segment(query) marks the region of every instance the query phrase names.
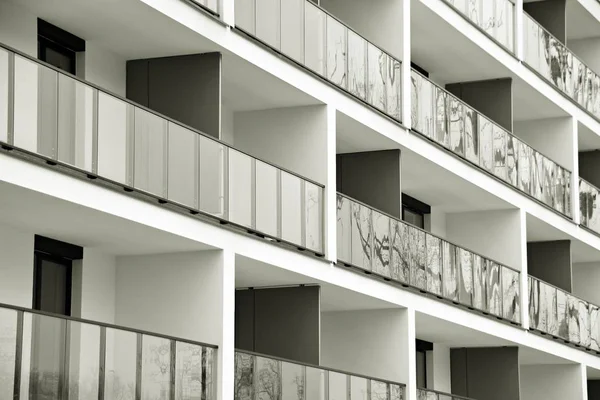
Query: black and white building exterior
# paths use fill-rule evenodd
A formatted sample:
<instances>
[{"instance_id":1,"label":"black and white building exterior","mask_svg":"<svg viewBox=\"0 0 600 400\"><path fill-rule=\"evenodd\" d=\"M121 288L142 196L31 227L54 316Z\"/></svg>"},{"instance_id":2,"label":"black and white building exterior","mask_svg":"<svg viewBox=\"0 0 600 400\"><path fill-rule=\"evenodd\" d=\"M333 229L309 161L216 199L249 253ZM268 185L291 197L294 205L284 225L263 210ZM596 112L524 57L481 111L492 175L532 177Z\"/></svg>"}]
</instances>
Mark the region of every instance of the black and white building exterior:
<instances>
[{"instance_id":1,"label":"black and white building exterior","mask_svg":"<svg viewBox=\"0 0 600 400\"><path fill-rule=\"evenodd\" d=\"M600 400L600 0L0 0L0 400Z\"/></svg>"}]
</instances>

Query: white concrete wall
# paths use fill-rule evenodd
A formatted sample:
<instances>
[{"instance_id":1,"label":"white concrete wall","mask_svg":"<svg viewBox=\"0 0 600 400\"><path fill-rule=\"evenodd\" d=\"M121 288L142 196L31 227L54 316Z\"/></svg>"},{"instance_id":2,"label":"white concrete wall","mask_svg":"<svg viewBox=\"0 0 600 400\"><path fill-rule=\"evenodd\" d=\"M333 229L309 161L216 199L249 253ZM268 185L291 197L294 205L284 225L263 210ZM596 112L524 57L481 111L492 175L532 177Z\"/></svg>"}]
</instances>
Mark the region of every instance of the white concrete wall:
<instances>
[{"instance_id":1,"label":"white concrete wall","mask_svg":"<svg viewBox=\"0 0 600 400\"><path fill-rule=\"evenodd\" d=\"M560 364L556 365L520 365L520 378L521 400L587 400L587 394L584 389L582 370L586 368L578 364Z\"/></svg>"},{"instance_id":2,"label":"white concrete wall","mask_svg":"<svg viewBox=\"0 0 600 400\"><path fill-rule=\"evenodd\" d=\"M0 253L3 255L0 258L0 302L17 306L32 308L33 292L34 250L34 234L21 231L5 225L0 225Z\"/></svg>"},{"instance_id":3,"label":"white concrete wall","mask_svg":"<svg viewBox=\"0 0 600 400\"><path fill-rule=\"evenodd\" d=\"M86 41L85 62L83 78L109 91L122 96L126 95L126 59L122 56L111 51L95 41Z\"/></svg>"},{"instance_id":4,"label":"white concrete wall","mask_svg":"<svg viewBox=\"0 0 600 400\"><path fill-rule=\"evenodd\" d=\"M578 161L574 157L575 152L573 150L575 142L573 140L573 121L571 117L553 118L538 120L514 121L514 134L535 149L570 171L574 171L574 164Z\"/></svg>"},{"instance_id":5,"label":"white concrete wall","mask_svg":"<svg viewBox=\"0 0 600 400\"><path fill-rule=\"evenodd\" d=\"M451 386L451 367L450 348L444 344L433 343L433 350L427 352L427 387L431 389L448 393L452 393Z\"/></svg>"},{"instance_id":6,"label":"white concrete wall","mask_svg":"<svg viewBox=\"0 0 600 400\"><path fill-rule=\"evenodd\" d=\"M341 370L405 383L410 379L403 365L408 361L409 351L414 351L414 339L409 347L406 339L408 332L407 322L404 315L408 311L399 309L384 309L378 310L327 312L321 313L321 365ZM414 370L414 363L409 366Z\"/></svg>"},{"instance_id":7,"label":"white concrete wall","mask_svg":"<svg viewBox=\"0 0 600 400\"><path fill-rule=\"evenodd\" d=\"M29 12L23 7L18 7L15 3L3 0L0 4L0 42L23 52L33 57L37 57L37 17Z\"/></svg>"},{"instance_id":8,"label":"white concrete wall","mask_svg":"<svg viewBox=\"0 0 600 400\"><path fill-rule=\"evenodd\" d=\"M266 161L270 162L325 185L327 178L327 135L328 123L326 106L305 106L243 112L235 112L234 117L234 147Z\"/></svg>"},{"instance_id":9,"label":"white concrete wall","mask_svg":"<svg viewBox=\"0 0 600 400\"><path fill-rule=\"evenodd\" d=\"M526 239L522 237L520 215L519 210L492 210L487 211L460 213L447 213L446 218L446 238L450 241L518 270L523 268L522 248L521 244Z\"/></svg>"},{"instance_id":10,"label":"white concrete wall","mask_svg":"<svg viewBox=\"0 0 600 400\"><path fill-rule=\"evenodd\" d=\"M567 47L586 64L586 65L597 73L600 73L600 38L594 37L596 38L576 39L568 39L567 43Z\"/></svg>"},{"instance_id":11,"label":"white concrete wall","mask_svg":"<svg viewBox=\"0 0 600 400\"><path fill-rule=\"evenodd\" d=\"M424 220L425 229L435 235L442 237L446 237L446 213L442 211L439 207L433 206L431 208L431 213L425 216L425 222Z\"/></svg>"},{"instance_id":12,"label":"white concrete wall","mask_svg":"<svg viewBox=\"0 0 600 400\"><path fill-rule=\"evenodd\" d=\"M595 304L600 305L600 290L598 290L598 284L600 281L600 263L573 263L572 272L573 294L582 298L583 299Z\"/></svg>"}]
</instances>

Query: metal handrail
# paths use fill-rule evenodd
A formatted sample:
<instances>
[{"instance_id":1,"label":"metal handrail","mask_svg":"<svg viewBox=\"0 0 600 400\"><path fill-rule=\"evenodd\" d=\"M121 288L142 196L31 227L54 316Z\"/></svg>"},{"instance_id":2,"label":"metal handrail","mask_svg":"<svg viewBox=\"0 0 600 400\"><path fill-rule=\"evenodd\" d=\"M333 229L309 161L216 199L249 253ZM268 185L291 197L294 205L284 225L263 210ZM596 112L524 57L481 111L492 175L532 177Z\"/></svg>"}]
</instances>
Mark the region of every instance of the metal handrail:
<instances>
[{"instance_id":1,"label":"metal handrail","mask_svg":"<svg viewBox=\"0 0 600 400\"><path fill-rule=\"evenodd\" d=\"M448 396L452 398L453 400L457 399L466 400L477 400L475 399L463 396L457 395L436 390L423 388L418 388L419 391L422 391L434 393L439 395Z\"/></svg>"},{"instance_id":2,"label":"metal handrail","mask_svg":"<svg viewBox=\"0 0 600 400\"><path fill-rule=\"evenodd\" d=\"M378 213L386 216L396 221L404 224L427 234L450 244L456 247L469 252L476 255L493 262L498 265L505 267L519 273L520 274L522 272L515 268L508 266L493 259L471 250L463 246L454 243L438 235L434 234L419 227L406 222L401 219L397 218L386 212L375 208L359 200L353 198L347 195L340 192L337 192L338 195L344 197L369 209Z\"/></svg>"},{"instance_id":3,"label":"metal handrail","mask_svg":"<svg viewBox=\"0 0 600 400\"><path fill-rule=\"evenodd\" d=\"M349 376L353 376L366 379L372 380L402 387L406 387L406 384L402 383L365 375L322 366L309 363L292 360L284 358L251 351L238 349L234 349L236 353L245 354L257 357L265 358L269 359L307 367L342 374Z\"/></svg>"},{"instance_id":4,"label":"metal handrail","mask_svg":"<svg viewBox=\"0 0 600 400\"><path fill-rule=\"evenodd\" d=\"M58 319L91 325L95 325L101 327L118 330L162 338L179 342L184 342L190 344L217 349L219 349L217 345L210 344L183 338L176 337L164 334L137 329L93 320L68 316L37 310L27 308L4 303L0 303L0 309L8 309L20 312L34 314L46 317L50 317Z\"/></svg>"},{"instance_id":5,"label":"metal handrail","mask_svg":"<svg viewBox=\"0 0 600 400\"><path fill-rule=\"evenodd\" d=\"M225 142L186 124L172 118L115 93L111 91L54 66L44 61L40 60L0 42L0 48L16 54L21 57L50 69L56 72L79 82L110 96L156 116L169 122L191 131L195 133L245 155L269 165L275 168L295 176L305 181L309 182L322 188L325 188L325 185L317 182L270 162L258 158L242 150L236 148Z\"/></svg>"}]
</instances>

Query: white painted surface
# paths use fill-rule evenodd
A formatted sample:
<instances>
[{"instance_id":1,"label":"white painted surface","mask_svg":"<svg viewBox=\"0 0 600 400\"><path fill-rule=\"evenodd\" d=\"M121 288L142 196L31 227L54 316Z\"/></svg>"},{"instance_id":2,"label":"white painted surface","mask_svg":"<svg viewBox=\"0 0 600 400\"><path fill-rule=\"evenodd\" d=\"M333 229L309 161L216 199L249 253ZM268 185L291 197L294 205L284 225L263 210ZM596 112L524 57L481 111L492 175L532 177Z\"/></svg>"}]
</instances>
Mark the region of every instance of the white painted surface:
<instances>
[{"instance_id":1,"label":"white painted surface","mask_svg":"<svg viewBox=\"0 0 600 400\"><path fill-rule=\"evenodd\" d=\"M598 282L600 282L600 263L574 263L572 267L573 294L596 305L600 305L600 292L598 289Z\"/></svg>"},{"instance_id":2,"label":"white painted surface","mask_svg":"<svg viewBox=\"0 0 600 400\"><path fill-rule=\"evenodd\" d=\"M122 96L126 95L126 62L125 58L104 47L95 41L86 41L85 62L85 79L109 91Z\"/></svg>"},{"instance_id":3,"label":"white painted surface","mask_svg":"<svg viewBox=\"0 0 600 400\"><path fill-rule=\"evenodd\" d=\"M326 312L321 314L321 365L339 370L381 378L403 383L407 382L409 377L402 364L408 359L410 350L407 345L408 326L404 314L408 311L399 309L382 310Z\"/></svg>"},{"instance_id":4,"label":"white painted surface","mask_svg":"<svg viewBox=\"0 0 600 400\"><path fill-rule=\"evenodd\" d=\"M257 158L270 162L322 184L327 181L327 142L328 120L326 106L304 106L256 111L238 112L234 114L234 138L233 143L236 148L246 152Z\"/></svg>"},{"instance_id":5,"label":"white painted surface","mask_svg":"<svg viewBox=\"0 0 600 400\"><path fill-rule=\"evenodd\" d=\"M433 343L433 350L427 352L427 369L427 384L429 388L447 393L452 393L451 384L451 367L450 348L443 344L437 343Z\"/></svg>"},{"instance_id":6,"label":"white painted surface","mask_svg":"<svg viewBox=\"0 0 600 400\"><path fill-rule=\"evenodd\" d=\"M450 241L518 270L522 269L522 252L521 243L527 239L522 236L519 210L494 210L494 211L460 213L447 213L446 218L446 238Z\"/></svg>"},{"instance_id":7,"label":"white painted surface","mask_svg":"<svg viewBox=\"0 0 600 400\"><path fill-rule=\"evenodd\" d=\"M0 42L23 52L33 57L37 57L37 17L24 8L7 1L2 1L0 4Z\"/></svg>"},{"instance_id":8,"label":"white painted surface","mask_svg":"<svg viewBox=\"0 0 600 400\"><path fill-rule=\"evenodd\" d=\"M34 234L21 231L6 225L0 225L0 253L4 255L0 259L0 302L17 306L31 308L32 306L33 292L34 246Z\"/></svg>"},{"instance_id":9,"label":"white painted surface","mask_svg":"<svg viewBox=\"0 0 600 400\"><path fill-rule=\"evenodd\" d=\"M446 213L439 208L441 207L432 206L430 214L425 215L425 229L429 231L433 234L437 235L441 237L446 237Z\"/></svg>"},{"instance_id":10,"label":"white painted surface","mask_svg":"<svg viewBox=\"0 0 600 400\"><path fill-rule=\"evenodd\" d=\"M583 368L581 365L569 364L557 365L520 365L520 378L521 400L587 400L587 393L583 391L582 376L581 372Z\"/></svg>"}]
</instances>

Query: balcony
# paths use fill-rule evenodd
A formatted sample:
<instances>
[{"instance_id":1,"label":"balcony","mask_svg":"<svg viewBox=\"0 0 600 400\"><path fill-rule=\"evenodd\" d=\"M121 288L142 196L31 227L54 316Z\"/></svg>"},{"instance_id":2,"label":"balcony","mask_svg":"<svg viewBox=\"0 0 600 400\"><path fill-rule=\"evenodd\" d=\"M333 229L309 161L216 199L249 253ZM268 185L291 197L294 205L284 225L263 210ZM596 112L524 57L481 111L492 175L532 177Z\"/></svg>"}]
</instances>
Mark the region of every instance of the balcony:
<instances>
[{"instance_id":1,"label":"balcony","mask_svg":"<svg viewBox=\"0 0 600 400\"><path fill-rule=\"evenodd\" d=\"M473 400L466 397L454 395L433 390L427 389L417 389L417 396L418 400Z\"/></svg>"},{"instance_id":2,"label":"balcony","mask_svg":"<svg viewBox=\"0 0 600 400\"><path fill-rule=\"evenodd\" d=\"M71 173L154 200L178 210L228 224L246 231L323 255L323 186L298 175L257 159L203 133L35 60L12 49L0 47L0 96L7 101L0 102L0 141L4 149L58 167L63 171Z\"/></svg>"},{"instance_id":3,"label":"balcony","mask_svg":"<svg viewBox=\"0 0 600 400\"><path fill-rule=\"evenodd\" d=\"M125 399L142 398L201 398L209 400L216 398L214 387L216 346L209 345L95 322L51 315L31 310L0 305L0 399L16 398L52 399L69 398L121 398Z\"/></svg>"},{"instance_id":4,"label":"balcony","mask_svg":"<svg viewBox=\"0 0 600 400\"><path fill-rule=\"evenodd\" d=\"M571 219L571 172L540 153L459 99L417 72L412 70L412 129L497 178L565 216Z\"/></svg>"},{"instance_id":5,"label":"balcony","mask_svg":"<svg viewBox=\"0 0 600 400\"><path fill-rule=\"evenodd\" d=\"M600 201L600 189L583 179L579 178L580 215L580 224L584 227L600 235L600 211L598 208L598 201Z\"/></svg>"},{"instance_id":6,"label":"balcony","mask_svg":"<svg viewBox=\"0 0 600 400\"><path fill-rule=\"evenodd\" d=\"M508 51L514 54L514 26L515 6L511 0L489 0L476 2L465 0L444 0L455 9L464 17L493 39Z\"/></svg>"},{"instance_id":7,"label":"balcony","mask_svg":"<svg viewBox=\"0 0 600 400\"><path fill-rule=\"evenodd\" d=\"M598 95L600 77L558 39L526 13L524 13L523 23L524 41L524 61L527 65L577 104L596 118L600 120L600 99Z\"/></svg>"},{"instance_id":8,"label":"balcony","mask_svg":"<svg viewBox=\"0 0 600 400\"><path fill-rule=\"evenodd\" d=\"M404 400L405 384L391 382L344 372L318 366L314 366L243 351L236 351L235 358L234 400L252 400L264 394L270 399L331 399L344 398L350 400L375 399Z\"/></svg>"},{"instance_id":9,"label":"balcony","mask_svg":"<svg viewBox=\"0 0 600 400\"><path fill-rule=\"evenodd\" d=\"M530 329L549 335L556 339L593 351L600 354L600 333L598 316L600 308L563 290L532 276L529 276L529 309Z\"/></svg>"},{"instance_id":10,"label":"balcony","mask_svg":"<svg viewBox=\"0 0 600 400\"><path fill-rule=\"evenodd\" d=\"M508 321L514 324L520 324L520 272L458 246L348 197L338 193L337 202L337 239L338 261L366 272L437 297Z\"/></svg>"},{"instance_id":11,"label":"balcony","mask_svg":"<svg viewBox=\"0 0 600 400\"><path fill-rule=\"evenodd\" d=\"M274 7L261 6L260 2L252 2L236 0L235 4L237 28L336 86L397 121L401 121L401 62L363 37L325 10L309 0L292 1L288 0L278 0L271 3Z\"/></svg>"}]
</instances>

